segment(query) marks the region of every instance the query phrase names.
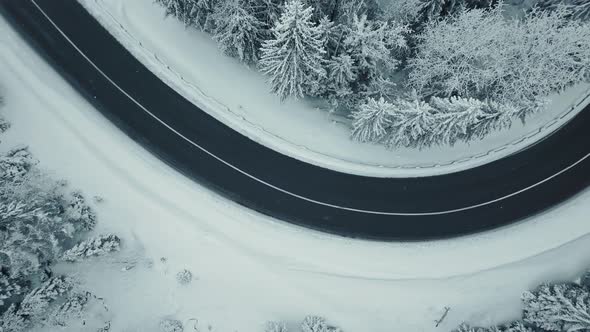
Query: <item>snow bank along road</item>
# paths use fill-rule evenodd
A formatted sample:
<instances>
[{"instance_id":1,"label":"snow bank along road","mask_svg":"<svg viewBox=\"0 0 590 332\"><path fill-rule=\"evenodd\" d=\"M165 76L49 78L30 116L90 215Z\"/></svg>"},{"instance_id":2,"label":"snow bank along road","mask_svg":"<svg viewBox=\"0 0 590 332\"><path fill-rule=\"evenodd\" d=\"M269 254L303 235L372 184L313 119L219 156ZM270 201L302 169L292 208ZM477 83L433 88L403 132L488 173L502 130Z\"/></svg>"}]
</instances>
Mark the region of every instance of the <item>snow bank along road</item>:
<instances>
[{"instance_id":1,"label":"snow bank along road","mask_svg":"<svg viewBox=\"0 0 590 332\"><path fill-rule=\"evenodd\" d=\"M252 141L219 122L179 95L145 68L75 1L29 0L0 0L1 11L17 29L60 73L107 117L138 142L180 171L210 188L245 206L280 219L304 226L341 235L383 240L418 240L451 237L480 231L508 224L544 210L572 196L590 183L590 118L589 106L554 134L527 149L503 159L461 172L431 177L411 178L373 178L341 173L304 163L276 152Z\"/></svg>"}]
</instances>

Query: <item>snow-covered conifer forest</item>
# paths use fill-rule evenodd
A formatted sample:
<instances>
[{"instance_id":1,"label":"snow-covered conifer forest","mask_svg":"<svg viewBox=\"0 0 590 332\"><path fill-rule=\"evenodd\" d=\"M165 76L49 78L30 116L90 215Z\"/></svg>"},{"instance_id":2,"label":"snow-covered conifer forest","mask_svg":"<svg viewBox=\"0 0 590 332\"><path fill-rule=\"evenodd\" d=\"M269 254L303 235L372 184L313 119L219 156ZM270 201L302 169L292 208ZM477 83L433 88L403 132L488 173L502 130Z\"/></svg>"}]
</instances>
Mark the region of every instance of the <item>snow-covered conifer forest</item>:
<instances>
[{"instance_id":1,"label":"snow-covered conifer forest","mask_svg":"<svg viewBox=\"0 0 590 332\"><path fill-rule=\"evenodd\" d=\"M107 234L90 237L97 222L96 214L80 192L70 190L66 182L54 180L37 167L38 162L25 146L16 146L0 156L0 332L19 332L39 328L50 330L63 328L74 322L75 326L96 327L97 331L110 324L102 316L107 307L99 296L87 291L75 276L55 272L54 267L59 264L71 264L95 256L102 256L119 250L120 240L116 235ZM8 131L10 124L0 117L0 132Z\"/></svg>"},{"instance_id":2,"label":"snow-covered conifer forest","mask_svg":"<svg viewBox=\"0 0 590 332\"><path fill-rule=\"evenodd\" d=\"M266 75L272 91L282 99L307 97L321 100L324 109L341 112L352 118L352 138L359 141L383 144L389 147L425 147L483 138L491 131L508 128L514 120L526 121L527 115L544 110L550 96L578 83L588 81L590 64L590 2L582 0L393 0L155 0L166 9L166 13L179 19L186 25L209 33L225 54L235 57Z\"/></svg>"}]
</instances>

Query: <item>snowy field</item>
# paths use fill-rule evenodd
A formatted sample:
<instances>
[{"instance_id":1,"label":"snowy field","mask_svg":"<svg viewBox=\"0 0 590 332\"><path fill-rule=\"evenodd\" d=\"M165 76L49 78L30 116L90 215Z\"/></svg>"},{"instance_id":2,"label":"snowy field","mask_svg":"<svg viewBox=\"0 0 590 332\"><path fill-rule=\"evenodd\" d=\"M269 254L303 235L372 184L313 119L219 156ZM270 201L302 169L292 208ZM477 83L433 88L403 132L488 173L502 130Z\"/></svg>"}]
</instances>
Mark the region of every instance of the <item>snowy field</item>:
<instances>
[{"instance_id":1,"label":"snowy field","mask_svg":"<svg viewBox=\"0 0 590 332\"><path fill-rule=\"evenodd\" d=\"M40 167L78 187L89 197L100 195L106 200L97 206L100 232L115 232L123 238L124 248L120 255L105 262L76 265L76 273L88 281L88 290L105 297L113 317L112 331L157 331L157 322L162 316L173 315L187 323L193 318L197 318L201 330L252 332L261 331L266 320L287 320L292 331L297 331L297 324L308 314L322 315L346 331L448 331L464 320L487 326L520 316L520 293L546 280L569 280L589 265L590 225L587 220L590 191L528 222L480 235L455 240L426 243L379 243L340 238L301 229L260 215L225 200L183 177L137 145L105 119L74 91L0 19L0 90L6 98L1 110L14 125L3 137L3 149L25 142L41 162ZM185 268L193 272L195 279L189 286L177 285L174 274ZM446 306L452 307L448 317L438 329L433 326Z\"/></svg>"},{"instance_id":2,"label":"snowy field","mask_svg":"<svg viewBox=\"0 0 590 332\"><path fill-rule=\"evenodd\" d=\"M579 107L572 109L574 105L582 102L589 92L590 85L584 84L571 89L562 95L554 97L553 102L546 111L531 116L525 125L516 120L510 130L495 132L484 140L458 144L453 147L438 147L421 150L401 148L390 151L381 146L351 142L348 120L318 110L303 101L289 101L280 104L279 98L269 93L270 88L259 73L222 54L210 36L191 28L186 28L173 17L164 19L164 9L151 1L139 0L79 0L82 4L142 62L177 91L215 117L254 140L290 156L325 167L345 172L365 175L390 177L405 176L420 176L447 173L476 166L506 156L548 135L577 113L590 99L586 99Z\"/></svg>"}]
</instances>

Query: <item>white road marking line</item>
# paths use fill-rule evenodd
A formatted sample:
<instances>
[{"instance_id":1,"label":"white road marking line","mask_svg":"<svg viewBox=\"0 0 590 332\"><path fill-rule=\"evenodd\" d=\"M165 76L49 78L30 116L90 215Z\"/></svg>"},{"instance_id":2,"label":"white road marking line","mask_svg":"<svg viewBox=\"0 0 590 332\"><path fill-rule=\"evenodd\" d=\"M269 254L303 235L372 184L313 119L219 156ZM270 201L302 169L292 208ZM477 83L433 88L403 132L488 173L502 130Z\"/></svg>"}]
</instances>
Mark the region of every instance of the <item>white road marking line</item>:
<instances>
[{"instance_id":1,"label":"white road marking line","mask_svg":"<svg viewBox=\"0 0 590 332\"><path fill-rule=\"evenodd\" d=\"M103 76L120 91L145 112L167 128L192 145L229 167L258 182L283 193L312 203L338 209L355 212L379 215L404 216L429 216L449 214L468 210L492 204L517 195L540 185L556 177L574 167L589 157L589 153L571 165L552 175L536 183L510 194L485 202L461 208L442 211L419 213L386 212L352 208L323 202L312 199L293 193L269 183L250 174L227 162L188 138L157 117L120 87L82 52L72 41L46 13L37 3L35 0L31 0L34 5L43 15L70 44Z\"/></svg>"}]
</instances>

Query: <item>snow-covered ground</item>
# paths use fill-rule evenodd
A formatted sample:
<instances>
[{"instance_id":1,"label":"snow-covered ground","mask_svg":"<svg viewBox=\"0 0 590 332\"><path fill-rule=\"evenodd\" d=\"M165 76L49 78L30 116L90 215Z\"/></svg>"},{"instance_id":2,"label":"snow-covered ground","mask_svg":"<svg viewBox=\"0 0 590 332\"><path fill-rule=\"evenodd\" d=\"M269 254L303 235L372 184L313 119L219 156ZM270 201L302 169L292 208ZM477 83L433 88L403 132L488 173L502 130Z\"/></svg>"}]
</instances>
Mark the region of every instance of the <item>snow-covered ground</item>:
<instances>
[{"instance_id":1,"label":"snow-covered ground","mask_svg":"<svg viewBox=\"0 0 590 332\"><path fill-rule=\"evenodd\" d=\"M350 132L347 120L313 108L310 104L303 101L289 101L282 104L277 97L269 93L270 88L259 73L222 54L208 35L184 26L173 17L164 19L164 9L151 1L141 0L79 0L87 9L142 62L177 91L215 117L254 140L283 153L305 161L344 172L383 177L418 176L447 173L476 166L513 153L551 133L576 114L590 100L588 84L578 86L554 98L548 110L531 116L525 125L516 120L512 129L494 133L482 141L475 141L469 144L460 143L452 147L438 147L422 150L400 148L390 151L381 146L354 142L349 139ZM581 102L577 108L571 108Z\"/></svg>"},{"instance_id":2,"label":"snow-covered ground","mask_svg":"<svg viewBox=\"0 0 590 332\"><path fill-rule=\"evenodd\" d=\"M185 322L197 317L202 332L210 325L214 331L261 332L265 320L286 320L292 329L306 314L319 314L348 331L448 331L463 320L485 325L516 318L520 313L519 293L544 281L570 279L589 265L590 225L587 219L590 191L528 222L480 235L453 240L425 243L380 243L340 238L303 229L252 212L214 194L180 175L133 142L97 112L16 36L4 20L0 18L0 89L5 97L5 105L0 110L14 125L2 138L3 149L24 142L41 162L40 167L82 189L87 196L100 195L106 200L97 205L100 231L113 231L124 239L125 247L119 259L126 262L87 263L78 266L76 272L88 280L88 289L106 298L113 318L112 331L156 331L157 320L164 315L174 315ZM175 273L186 267L197 277L190 285L182 287L175 282ZM452 308L442 327L435 328L433 321L441 316L444 305ZM121 268L137 260L135 268L124 272Z\"/></svg>"}]
</instances>

